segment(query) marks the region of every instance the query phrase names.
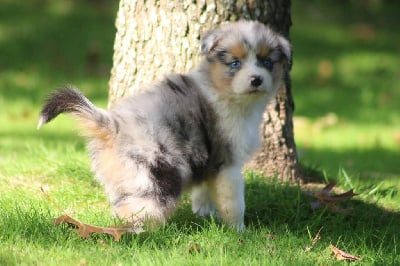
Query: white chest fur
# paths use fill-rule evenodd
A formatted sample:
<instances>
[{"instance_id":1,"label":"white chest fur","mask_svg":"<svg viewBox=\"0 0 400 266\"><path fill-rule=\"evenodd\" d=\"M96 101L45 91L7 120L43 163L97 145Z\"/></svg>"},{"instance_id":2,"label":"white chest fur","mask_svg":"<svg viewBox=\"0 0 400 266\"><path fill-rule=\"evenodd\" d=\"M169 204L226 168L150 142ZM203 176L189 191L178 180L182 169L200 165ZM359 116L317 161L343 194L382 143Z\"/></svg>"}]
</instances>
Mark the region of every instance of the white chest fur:
<instances>
[{"instance_id":1,"label":"white chest fur","mask_svg":"<svg viewBox=\"0 0 400 266\"><path fill-rule=\"evenodd\" d=\"M263 114L267 99L257 99L257 101L250 103L244 103L243 105L239 103L223 103L218 105L217 110L219 118L219 129L232 145L234 157L237 163L244 163L248 161L252 154L256 151L260 144L260 137L259 130Z\"/></svg>"}]
</instances>

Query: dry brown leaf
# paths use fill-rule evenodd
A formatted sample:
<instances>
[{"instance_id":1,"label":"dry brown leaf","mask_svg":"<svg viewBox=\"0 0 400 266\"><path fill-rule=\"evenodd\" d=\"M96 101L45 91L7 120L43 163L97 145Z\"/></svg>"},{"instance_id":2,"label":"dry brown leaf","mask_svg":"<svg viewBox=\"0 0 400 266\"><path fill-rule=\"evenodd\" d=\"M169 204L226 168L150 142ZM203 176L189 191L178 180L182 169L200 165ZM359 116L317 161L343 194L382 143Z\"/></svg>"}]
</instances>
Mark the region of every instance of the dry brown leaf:
<instances>
[{"instance_id":1,"label":"dry brown leaf","mask_svg":"<svg viewBox=\"0 0 400 266\"><path fill-rule=\"evenodd\" d=\"M115 241L119 241L122 235L129 232L132 233L140 233L144 231L142 227L136 227L132 224L128 224L119 226L105 227L100 227L87 224L83 223L67 214L65 213L52 221L58 226L64 223L71 225L77 226L76 231L80 237L84 238L88 238L91 233L103 233L108 234L113 236ZM47 193L45 189L41 186L41 190L46 199L54 206L58 209L63 212L60 206L53 201Z\"/></svg>"},{"instance_id":2,"label":"dry brown leaf","mask_svg":"<svg viewBox=\"0 0 400 266\"><path fill-rule=\"evenodd\" d=\"M76 231L80 237L85 238L89 237L90 233L103 233L108 234L113 236L115 241L119 241L122 235L129 232L134 233L139 233L144 231L140 228L136 228L131 225L126 225L107 227L100 227L87 224L81 222L75 219L68 215L64 214L54 220L54 223L58 226L64 223L66 223L70 225L74 225L78 227Z\"/></svg>"},{"instance_id":3,"label":"dry brown leaf","mask_svg":"<svg viewBox=\"0 0 400 266\"><path fill-rule=\"evenodd\" d=\"M314 196L320 201L324 203L334 203L348 200L357 195L358 194L353 193L353 189L350 190L344 193L336 195L331 195L330 192L332 189L336 184L336 182L331 182L326 186Z\"/></svg>"},{"instance_id":4,"label":"dry brown leaf","mask_svg":"<svg viewBox=\"0 0 400 266\"><path fill-rule=\"evenodd\" d=\"M361 258L347 253L339 249L331 244L329 246L332 251L334 254L337 260L345 260L356 261L361 260Z\"/></svg>"},{"instance_id":5,"label":"dry brown leaf","mask_svg":"<svg viewBox=\"0 0 400 266\"><path fill-rule=\"evenodd\" d=\"M320 208L326 206L327 206L331 209L336 212L349 212L353 210L352 208L342 208L335 205L336 203L346 201L352 198L358 194L353 193L353 189L350 190L344 193L336 195L333 195L330 193L333 188L336 184L336 182L331 182L325 186L321 191L315 194L315 199L316 197L317 201L311 203L311 208L314 209Z\"/></svg>"}]
</instances>

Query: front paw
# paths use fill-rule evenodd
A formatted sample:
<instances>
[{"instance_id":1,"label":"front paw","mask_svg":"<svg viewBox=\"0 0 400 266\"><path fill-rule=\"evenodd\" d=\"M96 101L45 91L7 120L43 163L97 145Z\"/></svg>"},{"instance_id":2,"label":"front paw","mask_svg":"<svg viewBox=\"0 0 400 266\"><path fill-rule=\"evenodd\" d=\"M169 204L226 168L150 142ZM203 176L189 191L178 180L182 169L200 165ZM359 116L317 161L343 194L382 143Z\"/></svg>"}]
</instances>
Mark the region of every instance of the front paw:
<instances>
[{"instance_id":1,"label":"front paw","mask_svg":"<svg viewBox=\"0 0 400 266\"><path fill-rule=\"evenodd\" d=\"M245 231L245 227L244 223L240 223L236 224L232 224L231 227L239 232L243 232Z\"/></svg>"},{"instance_id":2,"label":"front paw","mask_svg":"<svg viewBox=\"0 0 400 266\"><path fill-rule=\"evenodd\" d=\"M206 202L202 202L204 203L193 203L192 206L192 212L196 214L203 217L208 216L216 216L216 210L212 203Z\"/></svg>"}]
</instances>

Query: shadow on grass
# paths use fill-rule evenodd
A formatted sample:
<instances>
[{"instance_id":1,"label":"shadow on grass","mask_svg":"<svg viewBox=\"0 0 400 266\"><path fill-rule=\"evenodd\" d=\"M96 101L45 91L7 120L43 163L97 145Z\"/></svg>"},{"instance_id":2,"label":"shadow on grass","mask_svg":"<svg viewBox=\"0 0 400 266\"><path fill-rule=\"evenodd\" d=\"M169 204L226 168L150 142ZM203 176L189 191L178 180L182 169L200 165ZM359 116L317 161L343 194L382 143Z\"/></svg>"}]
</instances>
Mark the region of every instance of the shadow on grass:
<instances>
[{"instance_id":1,"label":"shadow on grass","mask_svg":"<svg viewBox=\"0 0 400 266\"><path fill-rule=\"evenodd\" d=\"M288 234L311 241L308 237L308 230L313 237L322 226L320 245L326 247L330 244L348 245L354 248L369 249L374 253L389 257L393 256L400 238L397 227L400 222L400 213L388 211L377 206L360 201L356 198L344 203L344 207L351 207L355 210L347 214L333 212L327 209L320 209L312 210L310 204L316 199L309 193L304 191L299 187L273 182L266 182L259 179L250 177L247 181L246 188L246 206L245 223L248 230L257 231L266 229L280 238L288 237ZM190 207L188 204L179 209L173 220L179 227L188 228L195 230L207 230L207 221L206 224L190 213ZM200 226L193 226L193 220Z\"/></svg>"},{"instance_id":2,"label":"shadow on grass","mask_svg":"<svg viewBox=\"0 0 400 266\"><path fill-rule=\"evenodd\" d=\"M343 247L361 253L376 254L377 259L372 259L376 263L396 260L396 244L400 241L397 228L400 223L400 214L384 210L372 204L366 204L356 199L346 202L346 206L354 207L354 211L349 214L334 213L324 209L311 210L310 205L314 198L299 188L274 182L267 182L251 177L247 181L247 189L246 198L247 206L245 220L247 228L246 233L240 234L228 229L219 222L197 217L191 213L189 202L183 203L172 218L166 225L155 231L143 233L139 235L125 234L120 241L112 244L112 246L126 247L130 250L136 250L140 246L156 250L172 250L176 244L185 246L190 239L198 239L217 232L223 234L233 246L242 245L236 241L239 237L248 242L278 241L279 245L285 245L292 242L291 247L301 252L308 246L318 230L323 227L315 252L322 252L331 244ZM45 247L52 247L56 245L66 245L70 248L74 246L84 249L87 245L101 248L100 241L113 242L110 236L94 234L87 240L80 239L77 234L66 227L55 227L50 220L55 217L49 211L17 207L11 211L2 209L1 213L3 222L0 226L1 238L7 242L22 238L31 243ZM276 235L276 240L264 238L268 234ZM99 221L111 221L109 217L104 218L100 217ZM217 240L210 240L209 247L202 248L212 248L212 242ZM372 258L363 258L365 262Z\"/></svg>"},{"instance_id":3,"label":"shadow on grass","mask_svg":"<svg viewBox=\"0 0 400 266\"><path fill-rule=\"evenodd\" d=\"M375 263L383 260L383 265L387 264L386 260L398 260L398 255L394 251L399 240L397 225L400 221L400 214L383 209L373 204L364 203L356 198L345 203L345 207L351 207L355 210L348 214L334 213L326 209L311 210L310 203L316 199L296 187L270 184L257 181L250 181L247 187L247 223L269 228L278 237L285 237L292 235L302 238L309 233L311 238L322 228L316 251L326 249L330 244L350 250L358 254L367 250L369 254L373 254ZM369 261L364 256L363 261Z\"/></svg>"},{"instance_id":4,"label":"shadow on grass","mask_svg":"<svg viewBox=\"0 0 400 266\"><path fill-rule=\"evenodd\" d=\"M382 209L373 204L368 204L356 199L351 200L345 203L345 207L353 207L354 211L348 214L334 213L327 209L312 210L310 205L315 199L310 193L306 193L299 187L274 182L265 182L258 179L250 178L246 185L246 209L245 222L248 230L269 230L281 237L288 231L299 237L306 235L308 230L315 233L323 226L322 237L322 242L334 244L338 241L353 243L353 245L366 245L372 249L378 249L382 245L389 254L394 248L399 238L397 226L400 222L400 214ZM197 217L191 213L190 204L186 203L177 210L171 222L177 226L179 232L182 229L188 233L206 230L210 224L210 220ZM134 236L126 236L129 238Z\"/></svg>"}]
</instances>

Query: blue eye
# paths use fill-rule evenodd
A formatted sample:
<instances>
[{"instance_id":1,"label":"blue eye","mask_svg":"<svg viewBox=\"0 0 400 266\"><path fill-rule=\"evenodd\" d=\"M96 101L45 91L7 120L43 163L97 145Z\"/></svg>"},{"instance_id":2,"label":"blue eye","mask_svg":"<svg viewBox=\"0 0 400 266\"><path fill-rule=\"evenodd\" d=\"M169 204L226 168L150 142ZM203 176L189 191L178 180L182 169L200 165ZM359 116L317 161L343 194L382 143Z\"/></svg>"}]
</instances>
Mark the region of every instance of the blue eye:
<instances>
[{"instance_id":1,"label":"blue eye","mask_svg":"<svg viewBox=\"0 0 400 266\"><path fill-rule=\"evenodd\" d=\"M235 60L230 63L230 67L233 69L237 69L241 67L241 62L239 60Z\"/></svg>"},{"instance_id":2,"label":"blue eye","mask_svg":"<svg viewBox=\"0 0 400 266\"><path fill-rule=\"evenodd\" d=\"M265 57L262 61L263 66L267 69L267 70L272 71L274 64L270 58L268 56L266 59Z\"/></svg>"}]
</instances>

